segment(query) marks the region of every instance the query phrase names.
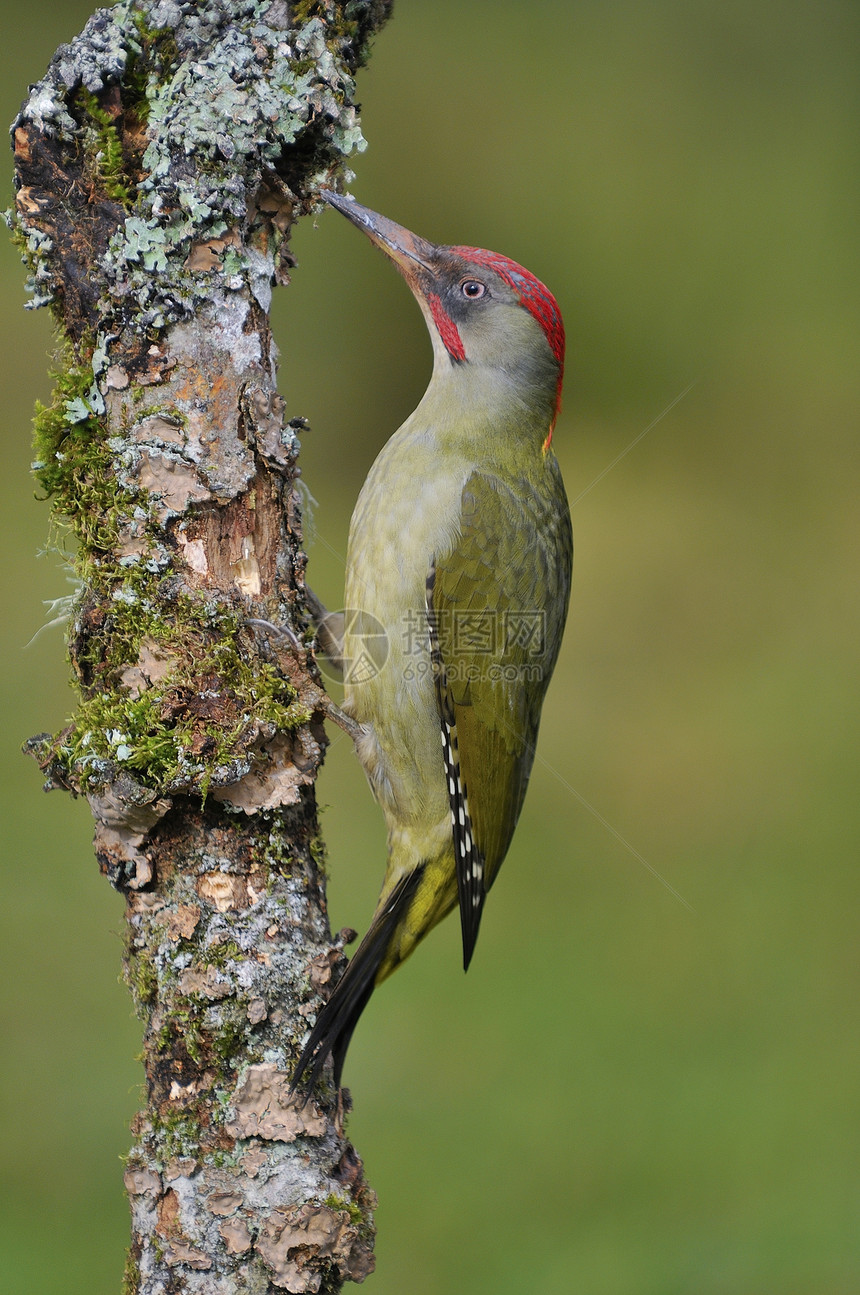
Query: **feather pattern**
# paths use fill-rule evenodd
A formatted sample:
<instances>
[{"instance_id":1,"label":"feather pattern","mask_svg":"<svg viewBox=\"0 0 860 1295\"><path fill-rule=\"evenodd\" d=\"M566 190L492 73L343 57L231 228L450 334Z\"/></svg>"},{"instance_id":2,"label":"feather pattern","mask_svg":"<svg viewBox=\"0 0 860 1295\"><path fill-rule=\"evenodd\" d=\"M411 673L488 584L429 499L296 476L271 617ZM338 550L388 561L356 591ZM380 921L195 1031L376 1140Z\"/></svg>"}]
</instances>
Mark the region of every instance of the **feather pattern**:
<instances>
[{"instance_id":1,"label":"feather pattern","mask_svg":"<svg viewBox=\"0 0 860 1295\"><path fill-rule=\"evenodd\" d=\"M452 833L462 934L464 970L468 969L477 939L486 892L484 884L484 860L475 843L468 803L467 787L462 776L455 712L439 644L437 618L433 605L436 568L433 564L428 572L426 588L426 606L429 632L431 665L439 715L444 767L451 809Z\"/></svg>"},{"instance_id":2,"label":"feather pattern","mask_svg":"<svg viewBox=\"0 0 860 1295\"><path fill-rule=\"evenodd\" d=\"M546 468L551 488L527 492L496 475L474 472L462 491L458 542L452 552L436 560L432 596L440 659L446 683L444 699L456 735L460 779L468 789L471 835L484 865L483 888L488 891L509 848L531 773L543 699L559 650L570 589L572 544L569 511L554 456L549 455Z\"/></svg>"}]
</instances>

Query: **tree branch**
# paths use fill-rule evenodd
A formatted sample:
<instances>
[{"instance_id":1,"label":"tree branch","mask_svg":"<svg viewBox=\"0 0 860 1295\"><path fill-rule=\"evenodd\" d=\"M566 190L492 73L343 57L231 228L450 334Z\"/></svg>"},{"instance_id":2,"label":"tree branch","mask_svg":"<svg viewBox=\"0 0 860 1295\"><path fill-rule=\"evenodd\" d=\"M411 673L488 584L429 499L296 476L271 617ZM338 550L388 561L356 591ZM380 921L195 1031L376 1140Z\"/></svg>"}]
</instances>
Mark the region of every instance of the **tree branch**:
<instances>
[{"instance_id":1,"label":"tree branch","mask_svg":"<svg viewBox=\"0 0 860 1295\"><path fill-rule=\"evenodd\" d=\"M363 143L353 105L354 73L388 11L388 0L208 0L125 0L95 14L73 44L60 48L13 125L17 191L14 231L29 265L35 305L50 303L65 339L54 404L36 416L37 477L77 541L75 565L82 584L72 615L70 654L81 707L69 728L30 743L52 785L88 796L96 821L95 846L101 869L129 900L126 975L144 1026L145 1107L137 1117L126 1173L134 1223L126 1277L127 1292L335 1291L372 1271L373 1200L335 1098L302 1107L287 1094L291 1066L348 933L332 945L326 917L314 783L323 754L325 698L313 658L303 647L273 650L249 622L258 617L306 630L296 457L301 419L285 422L268 319L271 284L288 280L290 230Z\"/></svg>"}]
</instances>

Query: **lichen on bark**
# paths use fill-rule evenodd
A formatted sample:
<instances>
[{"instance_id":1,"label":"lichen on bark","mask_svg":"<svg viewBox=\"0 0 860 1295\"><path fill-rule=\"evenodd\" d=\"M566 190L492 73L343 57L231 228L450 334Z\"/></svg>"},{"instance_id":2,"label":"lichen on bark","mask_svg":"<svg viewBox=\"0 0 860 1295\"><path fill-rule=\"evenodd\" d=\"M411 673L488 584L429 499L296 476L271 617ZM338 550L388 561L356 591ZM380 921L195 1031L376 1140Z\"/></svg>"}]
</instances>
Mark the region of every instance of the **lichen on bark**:
<instances>
[{"instance_id":1,"label":"lichen on bark","mask_svg":"<svg viewBox=\"0 0 860 1295\"><path fill-rule=\"evenodd\" d=\"M79 37L60 49L13 124L17 190L12 227L29 269L34 305L51 305L62 336L54 402L37 413L35 473L61 526L71 533L80 590L71 613L70 654L81 705L63 731L31 741L48 783L88 797L96 821L95 846L101 869L128 898L125 973L144 1027L145 1104L137 1119L125 1176L132 1207L132 1244L125 1274L128 1292L334 1291L372 1269L373 1197L342 1127L342 1105L332 1090L305 1107L288 1093L288 1077L307 1025L343 953L327 928L314 784L325 746L323 689L309 649L296 460L304 420L289 417L276 385L276 352L267 320L272 284L289 281L291 226L316 208L319 188L344 179L346 159L363 144L353 100L355 71L388 11L386 0L207 0L124 0L94 14ZM273 646L251 623L260 618L295 626L299 648Z\"/></svg>"}]
</instances>

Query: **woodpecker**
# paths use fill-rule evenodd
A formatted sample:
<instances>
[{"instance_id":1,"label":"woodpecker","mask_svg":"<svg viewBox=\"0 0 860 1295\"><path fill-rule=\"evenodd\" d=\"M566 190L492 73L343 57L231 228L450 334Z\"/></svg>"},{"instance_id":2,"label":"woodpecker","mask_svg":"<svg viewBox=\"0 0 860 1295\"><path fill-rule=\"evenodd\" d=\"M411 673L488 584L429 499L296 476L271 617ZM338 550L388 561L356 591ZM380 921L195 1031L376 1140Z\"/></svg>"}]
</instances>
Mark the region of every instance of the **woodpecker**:
<instances>
[{"instance_id":1,"label":"woodpecker","mask_svg":"<svg viewBox=\"0 0 860 1295\"><path fill-rule=\"evenodd\" d=\"M558 654L569 602L573 545L568 501L551 441L561 399L565 338L558 302L537 278L506 256L471 247L435 245L345 196L324 192L322 197L367 235L396 264L422 310L434 347L430 385L416 410L386 444L370 470L352 517L348 543L343 650L346 715L352 718L357 753L388 825L388 860L382 888L371 926L316 1020L291 1082L312 1092L331 1054L335 1085L340 1086L345 1054L359 1016L375 988L457 904L460 910L464 969L471 961L485 899L512 840L532 767L542 704Z\"/></svg>"}]
</instances>

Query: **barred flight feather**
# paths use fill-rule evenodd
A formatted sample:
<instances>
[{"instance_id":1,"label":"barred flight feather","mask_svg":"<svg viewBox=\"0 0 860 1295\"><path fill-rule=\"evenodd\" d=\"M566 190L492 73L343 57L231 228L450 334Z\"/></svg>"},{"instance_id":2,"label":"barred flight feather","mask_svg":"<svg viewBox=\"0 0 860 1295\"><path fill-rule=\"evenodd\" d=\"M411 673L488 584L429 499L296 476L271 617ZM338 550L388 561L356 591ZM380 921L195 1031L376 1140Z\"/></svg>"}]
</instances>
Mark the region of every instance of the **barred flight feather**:
<instances>
[{"instance_id":1,"label":"barred flight feather","mask_svg":"<svg viewBox=\"0 0 860 1295\"><path fill-rule=\"evenodd\" d=\"M477 939L486 892L484 881L484 859L475 842L469 813L467 789L461 772L455 712L448 687L438 633L438 619L433 606L433 594L436 573L435 564L428 571L426 589L426 609L428 624L431 663L440 722L441 744L451 811L452 829L463 945L464 970L468 968Z\"/></svg>"}]
</instances>

